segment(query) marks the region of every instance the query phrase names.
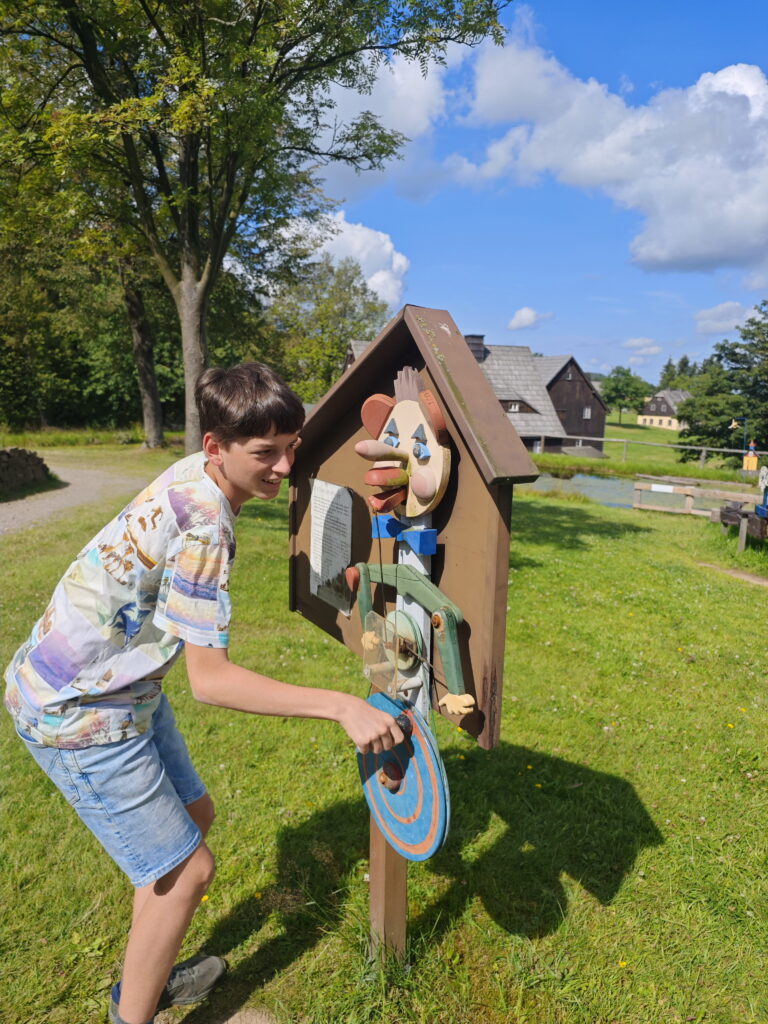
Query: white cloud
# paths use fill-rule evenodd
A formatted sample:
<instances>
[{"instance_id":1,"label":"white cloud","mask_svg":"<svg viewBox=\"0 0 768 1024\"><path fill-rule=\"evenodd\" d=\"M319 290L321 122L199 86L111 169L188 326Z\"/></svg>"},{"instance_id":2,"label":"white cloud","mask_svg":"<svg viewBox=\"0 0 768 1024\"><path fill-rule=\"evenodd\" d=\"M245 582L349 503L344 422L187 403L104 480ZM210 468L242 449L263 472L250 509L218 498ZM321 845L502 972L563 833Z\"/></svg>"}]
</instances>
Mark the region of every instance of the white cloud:
<instances>
[{"instance_id":1,"label":"white cloud","mask_svg":"<svg viewBox=\"0 0 768 1024\"><path fill-rule=\"evenodd\" d=\"M409 62L397 54L390 64L382 64L371 92L366 94L336 86L330 91L335 107L334 116L339 124L348 123L365 110L379 117L384 127L401 132L408 140L401 151L403 159L390 162L384 170L359 173L345 164L330 164L323 171L326 193L341 201L349 201L382 184L384 178L417 195L432 191L439 180L449 180L449 174L432 160L429 138L436 124L445 117L449 91L446 87L445 77L464 62L470 48L451 45L448 49L446 65L430 65L427 75L423 75L418 62Z\"/></svg>"},{"instance_id":2,"label":"white cloud","mask_svg":"<svg viewBox=\"0 0 768 1024\"><path fill-rule=\"evenodd\" d=\"M331 217L338 232L323 245L323 249L336 259L353 258L359 263L367 283L381 299L391 305L398 305L402 296L405 275L410 265L408 258L396 249L390 235L361 224L348 222L343 211Z\"/></svg>"},{"instance_id":3,"label":"white cloud","mask_svg":"<svg viewBox=\"0 0 768 1024\"><path fill-rule=\"evenodd\" d=\"M517 310L507 325L509 330L518 330L535 327L542 321L554 318L554 313L542 313L537 311L531 307L525 306Z\"/></svg>"},{"instance_id":4,"label":"white cloud","mask_svg":"<svg viewBox=\"0 0 768 1024\"><path fill-rule=\"evenodd\" d=\"M636 350L636 356L648 356L657 355L662 352L662 348L649 338L642 337L630 339L623 343L623 347Z\"/></svg>"},{"instance_id":5,"label":"white cloud","mask_svg":"<svg viewBox=\"0 0 768 1024\"><path fill-rule=\"evenodd\" d=\"M655 343L653 339L642 337L628 339L623 343L623 347L632 350L634 354L629 357L628 362L630 366L643 366L649 361L650 357L659 355L662 351L662 347Z\"/></svg>"},{"instance_id":6,"label":"white cloud","mask_svg":"<svg viewBox=\"0 0 768 1024\"><path fill-rule=\"evenodd\" d=\"M697 325L697 333L708 335L726 334L734 330L737 325L743 324L750 314L749 310L736 301L727 301L710 308L701 310L694 315Z\"/></svg>"},{"instance_id":7,"label":"white cloud","mask_svg":"<svg viewBox=\"0 0 768 1024\"><path fill-rule=\"evenodd\" d=\"M474 162L456 153L446 163L455 179L464 184L480 184L503 177L526 185L549 173L563 184L586 189L600 189L619 205L639 212L644 218L643 227L630 246L634 261L645 267L663 269L706 269L724 265L763 266L768 260L768 79L757 65L738 64L704 74L688 88L660 90L646 105L630 106L625 98L594 79L582 80L537 46L512 36L505 48L483 45L474 61L475 78L468 121L473 125L504 129L488 144L484 157Z\"/></svg>"},{"instance_id":8,"label":"white cloud","mask_svg":"<svg viewBox=\"0 0 768 1024\"><path fill-rule=\"evenodd\" d=\"M445 107L443 80L446 70L444 66L432 65L424 76L417 61L407 61L397 54L391 63L382 65L371 93L365 94L340 87L333 88L332 97L336 105L336 115L340 121L347 121L363 111L369 110L379 116L385 127L398 130L411 139L430 131L436 120L443 114Z\"/></svg>"}]
</instances>

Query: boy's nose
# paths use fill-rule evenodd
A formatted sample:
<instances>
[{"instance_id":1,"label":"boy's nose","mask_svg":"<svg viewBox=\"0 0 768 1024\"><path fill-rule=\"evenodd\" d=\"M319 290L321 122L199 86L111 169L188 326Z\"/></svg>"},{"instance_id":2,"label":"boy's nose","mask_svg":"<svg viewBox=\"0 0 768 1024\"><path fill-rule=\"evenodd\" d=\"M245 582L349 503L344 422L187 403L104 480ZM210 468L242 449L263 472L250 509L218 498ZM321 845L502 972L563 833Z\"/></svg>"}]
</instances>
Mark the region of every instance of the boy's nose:
<instances>
[{"instance_id":1,"label":"boy's nose","mask_svg":"<svg viewBox=\"0 0 768 1024\"><path fill-rule=\"evenodd\" d=\"M288 476L293 464L293 451L291 450L285 452L273 466L273 472L274 472L282 476Z\"/></svg>"}]
</instances>

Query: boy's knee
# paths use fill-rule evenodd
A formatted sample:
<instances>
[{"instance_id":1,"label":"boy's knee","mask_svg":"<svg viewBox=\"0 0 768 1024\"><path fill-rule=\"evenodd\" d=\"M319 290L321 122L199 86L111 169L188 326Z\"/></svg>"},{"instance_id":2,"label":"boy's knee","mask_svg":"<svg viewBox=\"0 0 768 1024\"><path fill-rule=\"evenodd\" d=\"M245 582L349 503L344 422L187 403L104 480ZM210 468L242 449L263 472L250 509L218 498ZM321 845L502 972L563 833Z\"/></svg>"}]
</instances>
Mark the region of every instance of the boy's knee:
<instances>
[{"instance_id":1,"label":"boy's knee","mask_svg":"<svg viewBox=\"0 0 768 1024\"><path fill-rule=\"evenodd\" d=\"M207 856L201 874L201 885L204 887L203 892L207 891L214 879L216 871L216 864L215 859L207 846L203 846Z\"/></svg>"},{"instance_id":2,"label":"boy's knee","mask_svg":"<svg viewBox=\"0 0 768 1024\"><path fill-rule=\"evenodd\" d=\"M215 875L215 860L210 850L205 843L201 843L191 856L181 865L155 883L155 890L158 894L163 895L174 890L184 893L193 899L202 897L207 891Z\"/></svg>"},{"instance_id":3,"label":"boy's knee","mask_svg":"<svg viewBox=\"0 0 768 1024\"><path fill-rule=\"evenodd\" d=\"M201 897L206 893L214 878L216 869L215 859L206 844L202 843L192 856L190 863L191 870L188 882Z\"/></svg>"}]
</instances>

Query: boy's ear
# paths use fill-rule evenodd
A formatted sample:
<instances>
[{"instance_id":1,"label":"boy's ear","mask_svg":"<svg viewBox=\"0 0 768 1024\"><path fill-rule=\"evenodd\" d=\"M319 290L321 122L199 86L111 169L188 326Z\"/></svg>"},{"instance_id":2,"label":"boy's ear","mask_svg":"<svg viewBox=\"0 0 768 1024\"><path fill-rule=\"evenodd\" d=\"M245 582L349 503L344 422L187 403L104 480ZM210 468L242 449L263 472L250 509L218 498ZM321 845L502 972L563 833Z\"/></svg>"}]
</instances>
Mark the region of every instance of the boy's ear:
<instances>
[{"instance_id":1,"label":"boy's ear","mask_svg":"<svg viewBox=\"0 0 768 1024\"><path fill-rule=\"evenodd\" d=\"M216 465L220 465L222 461L222 452L225 446L217 440L212 433L208 432L203 436L202 447L209 461Z\"/></svg>"}]
</instances>

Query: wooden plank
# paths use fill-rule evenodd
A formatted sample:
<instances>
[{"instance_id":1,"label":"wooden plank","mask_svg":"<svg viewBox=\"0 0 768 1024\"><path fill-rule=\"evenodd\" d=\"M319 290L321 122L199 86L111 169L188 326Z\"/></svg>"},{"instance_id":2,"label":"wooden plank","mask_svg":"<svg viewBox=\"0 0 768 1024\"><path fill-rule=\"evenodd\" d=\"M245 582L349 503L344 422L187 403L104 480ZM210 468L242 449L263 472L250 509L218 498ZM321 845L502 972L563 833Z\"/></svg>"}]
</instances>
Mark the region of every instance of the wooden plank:
<instances>
[{"instance_id":1,"label":"wooden plank","mask_svg":"<svg viewBox=\"0 0 768 1024\"><path fill-rule=\"evenodd\" d=\"M737 501L741 502L754 503L756 499L755 493L748 493L710 489L701 489L700 487L653 484L645 481L637 480L635 484L635 490L652 492L652 491L685 495L691 495L702 498L716 500Z\"/></svg>"},{"instance_id":2,"label":"wooden plank","mask_svg":"<svg viewBox=\"0 0 768 1024\"><path fill-rule=\"evenodd\" d=\"M407 907L407 875L408 861L397 853L385 840L371 815L370 824L370 854L369 871L370 897L370 924L372 955L380 959L386 959L389 955L403 959L406 949Z\"/></svg>"}]
</instances>

